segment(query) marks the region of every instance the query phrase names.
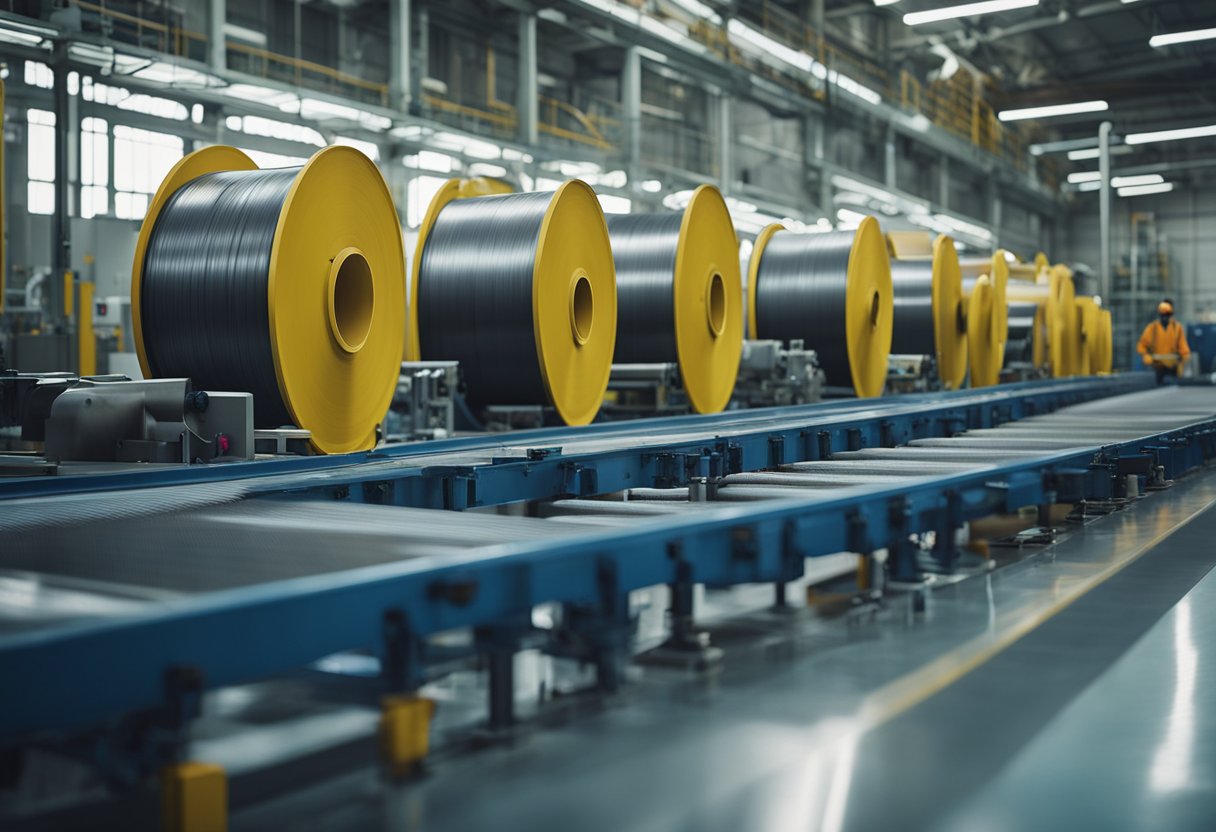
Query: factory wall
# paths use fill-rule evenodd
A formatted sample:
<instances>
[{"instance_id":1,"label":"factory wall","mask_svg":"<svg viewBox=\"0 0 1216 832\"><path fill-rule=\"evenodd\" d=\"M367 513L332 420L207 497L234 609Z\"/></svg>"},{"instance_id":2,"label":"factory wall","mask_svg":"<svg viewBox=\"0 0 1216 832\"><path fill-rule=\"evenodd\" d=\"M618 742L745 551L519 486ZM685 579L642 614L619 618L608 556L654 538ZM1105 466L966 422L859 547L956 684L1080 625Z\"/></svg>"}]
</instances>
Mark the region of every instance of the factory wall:
<instances>
[{"instance_id":1,"label":"factory wall","mask_svg":"<svg viewBox=\"0 0 1216 832\"><path fill-rule=\"evenodd\" d=\"M1193 186L1177 188L1169 193L1142 196L1131 199L1114 197L1112 207L1112 265L1115 293L1128 287L1132 246L1132 214L1151 215L1154 222L1158 247L1168 265L1163 288L1179 303L1179 315L1189 320L1216 320L1216 280L1212 279L1210 263L1216 262L1216 237L1210 233L1216 219L1216 194L1209 188ZM1096 267L1099 262L1098 198L1092 194L1080 194L1069 212L1066 234L1062 235L1059 258ZM1147 321L1151 318L1152 310L1148 308L1138 315Z\"/></svg>"}]
</instances>

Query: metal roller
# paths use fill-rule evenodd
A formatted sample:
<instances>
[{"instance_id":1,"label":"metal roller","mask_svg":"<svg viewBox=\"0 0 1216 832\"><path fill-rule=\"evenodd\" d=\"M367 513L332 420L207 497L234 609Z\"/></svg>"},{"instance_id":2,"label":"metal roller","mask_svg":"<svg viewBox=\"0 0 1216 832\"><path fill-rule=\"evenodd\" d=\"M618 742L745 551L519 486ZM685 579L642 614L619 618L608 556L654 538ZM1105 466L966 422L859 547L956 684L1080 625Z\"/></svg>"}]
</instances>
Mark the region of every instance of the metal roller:
<instances>
[{"instance_id":1,"label":"metal roller","mask_svg":"<svg viewBox=\"0 0 1216 832\"><path fill-rule=\"evenodd\" d=\"M816 352L830 384L850 384L860 398L881 395L885 384L892 332L893 312L890 261L879 223L869 216L854 230L812 234L790 232L778 223L765 228L757 238L749 268L749 330L753 338L789 341L799 339Z\"/></svg>"},{"instance_id":2,"label":"metal roller","mask_svg":"<svg viewBox=\"0 0 1216 832\"><path fill-rule=\"evenodd\" d=\"M608 381L616 338L617 298L611 248L603 214L592 188L574 179L553 192L461 197L459 187L442 188L433 200L421 227L415 261L415 332L408 355L412 360L459 360L468 400L475 405L552 405L566 425L588 424L599 410Z\"/></svg>"},{"instance_id":3,"label":"metal roller","mask_svg":"<svg viewBox=\"0 0 1216 832\"><path fill-rule=\"evenodd\" d=\"M962 386L967 370L966 312L963 302L961 279L956 252L952 238L942 235L932 240L929 257L893 257L891 262L894 314L891 352L896 354L933 355L936 359L939 376L945 389L957 389ZM893 237L887 235L891 248L895 251Z\"/></svg>"},{"instance_id":4,"label":"metal roller","mask_svg":"<svg viewBox=\"0 0 1216 832\"><path fill-rule=\"evenodd\" d=\"M253 394L257 427L292 425L309 430L312 447L325 454L370 449L396 387L404 330L404 256L400 227L391 197L378 168L361 152L340 145L319 151L301 168L261 170L240 150L216 145L188 155L172 168L153 199L138 236L132 279L132 313L137 353L145 377L189 377L199 389L246 391Z\"/></svg>"},{"instance_id":5,"label":"metal roller","mask_svg":"<svg viewBox=\"0 0 1216 832\"><path fill-rule=\"evenodd\" d=\"M638 364L650 362L678 363L683 384L694 412L719 413L730 400L740 361L743 332L742 295L737 239L727 207L718 189L705 184L696 189L683 213L612 215L607 220L617 278L618 326L614 364Z\"/></svg>"}]
</instances>

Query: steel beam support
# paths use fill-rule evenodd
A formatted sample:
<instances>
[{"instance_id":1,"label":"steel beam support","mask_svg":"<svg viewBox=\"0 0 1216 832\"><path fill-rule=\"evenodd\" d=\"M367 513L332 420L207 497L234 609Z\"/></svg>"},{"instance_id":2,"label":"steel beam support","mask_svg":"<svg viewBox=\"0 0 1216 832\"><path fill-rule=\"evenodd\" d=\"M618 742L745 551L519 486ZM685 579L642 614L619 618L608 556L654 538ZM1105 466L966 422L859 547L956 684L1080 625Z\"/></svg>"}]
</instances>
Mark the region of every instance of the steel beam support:
<instances>
[{"instance_id":1,"label":"steel beam support","mask_svg":"<svg viewBox=\"0 0 1216 832\"><path fill-rule=\"evenodd\" d=\"M717 106L719 145L718 149L719 181L723 193L728 194L733 190L734 182L734 144L733 121L733 102L732 97L729 93L724 91L717 96Z\"/></svg>"}]
</instances>

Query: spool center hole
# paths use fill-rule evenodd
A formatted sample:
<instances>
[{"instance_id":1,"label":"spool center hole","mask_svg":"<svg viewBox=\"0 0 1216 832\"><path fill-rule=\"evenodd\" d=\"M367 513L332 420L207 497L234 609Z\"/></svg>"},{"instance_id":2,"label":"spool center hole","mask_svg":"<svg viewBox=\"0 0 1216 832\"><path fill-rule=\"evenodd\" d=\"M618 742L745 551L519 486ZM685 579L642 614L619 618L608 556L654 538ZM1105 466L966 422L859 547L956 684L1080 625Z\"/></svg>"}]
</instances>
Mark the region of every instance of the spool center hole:
<instances>
[{"instance_id":1,"label":"spool center hole","mask_svg":"<svg viewBox=\"0 0 1216 832\"><path fill-rule=\"evenodd\" d=\"M594 301L591 283L586 275L580 273L574 282L571 292L571 324L574 340L581 345L587 343L591 333L594 317Z\"/></svg>"},{"instance_id":2,"label":"spool center hole","mask_svg":"<svg viewBox=\"0 0 1216 832\"><path fill-rule=\"evenodd\" d=\"M343 349L349 352L356 352L365 344L371 328L374 306L374 285L370 264L359 251L348 251L341 255L336 263L331 286L331 325L335 338Z\"/></svg>"},{"instance_id":3,"label":"spool center hole","mask_svg":"<svg viewBox=\"0 0 1216 832\"><path fill-rule=\"evenodd\" d=\"M879 293L876 290L872 295L869 314L871 326L876 327L878 322L881 306Z\"/></svg>"},{"instance_id":4,"label":"spool center hole","mask_svg":"<svg viewBox=\"0 0 1216 832\"><path fill-rule=\"evenodd\" d=\"M706 308L709 328L714 337L722 336L726 325L728 303L725 284L721 274L715 271L711 274L708 287Z\"/></svg>"}]
</instances>

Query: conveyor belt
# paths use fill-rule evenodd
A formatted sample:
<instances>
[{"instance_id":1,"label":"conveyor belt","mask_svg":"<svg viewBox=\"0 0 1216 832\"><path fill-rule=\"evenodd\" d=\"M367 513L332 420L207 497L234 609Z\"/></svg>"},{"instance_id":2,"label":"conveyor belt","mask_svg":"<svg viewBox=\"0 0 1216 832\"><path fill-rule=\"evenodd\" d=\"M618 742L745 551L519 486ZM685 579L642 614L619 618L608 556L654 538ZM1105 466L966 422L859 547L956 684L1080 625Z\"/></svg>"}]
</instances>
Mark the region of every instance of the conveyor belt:
<instances>
[{"instance_id":1,"label":"conveyor belt","mask_svg":"<svg viewBox=\"0 0 1216 832\"><path fill-rule=\"evenodd\" d=\"M1181 472L1211 451L1216 390L1191 388L1126 395L1034 419L1044 434L1004 440L1000 429L890 449L838 453L833 459L783 465L769 474L727 476L717 487L718 502L688 503L688 488L653 490L634 479L629 502L559 502L544 511L567 520L474 514L298 499L317 481L351 482L344 467L234 480L204 498L222 504L184 508L188 487L164 489L163 510L104 519L57 510L55 526L20 523L5 535L0 567L35 586L94 581L103 599L124 598L138 609L85 608L72 628L50 620L34 626L0 596L0 616L24 632L0 637L0 677L21 680L16 686L0 686L0 738L31 730L68 730L162 702L165 668L183 663L196 667L211 687L293 669L337 650L373 646L383 639L385 611L400 608L418 637L457 628L525 618L534 605L548 601L619 611L616 594L681 579L712 585L790 581L802 574L804 557L907 545L908 535L1055 498L1058 473L1074 471L1073 489L1087 487L1086 468L1097 455L1113 461L1169 434L1171 451L1159 461ZM374 496L385 470L417 462L367 460L354 481L362 497ZM623 431L587 442L628 450L618 461L645 457L648 439ZM78 496L18 501L27 519L42 505L84 506ZM1054 439L1053 419L1070 426L1079 415L1093 425L1076 439ZM631 469L600 468L600 485L629 479ZM75 692L99 684L105 676L105 695L81 701ZM1126 432L1143 414L1153 424L1131 440ZM293 633L290 639L248 639L251 632ZM799 418L778 414L761 423L765 429ZM615 518L601 524L568 522L571 516ZM1015 444L1015 455L991 454L994 445ZM763 460L775 453L771 433L765 435ZM518 483L529 477L529 461L515 470ZM538 466L531 477L559 470ZM741 420L754 430L756 416Z\"/></svg>"}]
</instances>

